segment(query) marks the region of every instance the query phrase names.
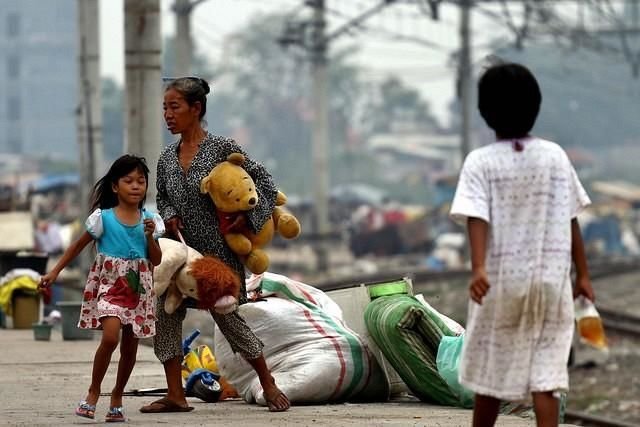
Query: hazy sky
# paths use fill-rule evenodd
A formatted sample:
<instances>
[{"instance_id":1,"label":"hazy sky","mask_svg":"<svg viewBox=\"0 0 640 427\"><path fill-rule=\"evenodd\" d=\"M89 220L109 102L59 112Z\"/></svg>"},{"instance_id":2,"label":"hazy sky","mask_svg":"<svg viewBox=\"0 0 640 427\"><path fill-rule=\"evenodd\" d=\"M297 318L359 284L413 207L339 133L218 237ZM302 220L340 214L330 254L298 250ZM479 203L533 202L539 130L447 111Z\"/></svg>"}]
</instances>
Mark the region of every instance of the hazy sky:
<instances>
[{"instance_id":1,"label":"hazy sky","mask_svg":"<svg viewBox=\"0 0 640 427\"><path fill-rule=\"evenodd\" d=\"M434 112L443 121L447 120L447 108L454 94L455 71L452 65L451 56L458 43L458 8L448 5L441 8L441 19L435 23L414 5L393 5L364 23L370 29L340 38L339 43L357 43L363 47L358 59L368 70L365 74L366 78L379 80L392 73L400 75L405 82L419 89L431 105ZM196 41L198 50L215 60L220 55L222 42L225 36L246 26L252 16L258 13L288 12L301 8L302 0L209 0L197 6L193 14L192 28L198 35ZM101 18L100 22L102 55L101 62L102 74L122 82L124 69L123 40L123 0L101 0L100 5ZM348 18L377 3L369 0L348 1L328 0L327 4L329 9L328 17L331 28L339 25ZM162 0L162 31L165 35L174 33L174 16L170 8L174 0ZM474 25L477 34L474 44L481 46L487 42L486 19L474 13ZM421 38L437 46L427 47L419 43L392 40L394 34ZM481 47L475 50L476 61L486 53ZM490 36L500 35L494 24Z\"/></svg>"}]
</instances>

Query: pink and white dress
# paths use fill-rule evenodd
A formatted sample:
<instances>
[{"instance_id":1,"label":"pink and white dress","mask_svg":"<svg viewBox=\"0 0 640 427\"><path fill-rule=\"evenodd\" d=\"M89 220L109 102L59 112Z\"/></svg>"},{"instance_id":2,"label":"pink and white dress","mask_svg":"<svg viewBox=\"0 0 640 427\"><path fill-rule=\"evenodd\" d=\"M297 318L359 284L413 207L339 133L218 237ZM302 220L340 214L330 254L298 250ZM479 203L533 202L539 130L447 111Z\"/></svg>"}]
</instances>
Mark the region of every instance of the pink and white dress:
<instances>
[{"instance_id":1,"label":"pink and white dress","mask_svg":"<svg viewBox=\"0 0 640 427\"><path fill-rule=\"evenodd\" d=\"M118 317L123 325L131 325L135 336L139 338L155 336L155 295L153 287L152 266L148 258L147 242L144 233L143 219L150 218L155 222L154 238L159 238L164 232L164 224L159 215L142 210L140 222L134 226L121 223L112 209L96 209L88 218L85 224L87 230L96 241L97 253L95 260L90 269L84 292L78 327L84 329L101 329L100 318L111 316Z\"/></svg>"}]
</instances>

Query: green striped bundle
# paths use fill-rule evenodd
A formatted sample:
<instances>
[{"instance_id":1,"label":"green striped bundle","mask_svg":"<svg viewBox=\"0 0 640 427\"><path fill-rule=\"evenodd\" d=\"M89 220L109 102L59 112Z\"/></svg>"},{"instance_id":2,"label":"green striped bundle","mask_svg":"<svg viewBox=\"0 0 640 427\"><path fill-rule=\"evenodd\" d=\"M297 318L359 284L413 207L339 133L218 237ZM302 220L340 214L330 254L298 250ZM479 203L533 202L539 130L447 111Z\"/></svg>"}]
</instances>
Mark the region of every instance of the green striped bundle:
<instances>
[{"instance_id":1,"label":"green striped bundle","mask_svg":"<svg viewBox=\"0 0 640 427\"><path fill-rule=\"evenodd\" d=\"M447 327L444 332L442 323L434 321L433 316L426 307L413 297L406 295L381 296L369 303L365 311L365 323L370 334L379 348L415 396L426 402L452 406L462 406L461 402L438 372L436 362L439 345L442 337L451 334Z\"/></svg>"}]
</instances>

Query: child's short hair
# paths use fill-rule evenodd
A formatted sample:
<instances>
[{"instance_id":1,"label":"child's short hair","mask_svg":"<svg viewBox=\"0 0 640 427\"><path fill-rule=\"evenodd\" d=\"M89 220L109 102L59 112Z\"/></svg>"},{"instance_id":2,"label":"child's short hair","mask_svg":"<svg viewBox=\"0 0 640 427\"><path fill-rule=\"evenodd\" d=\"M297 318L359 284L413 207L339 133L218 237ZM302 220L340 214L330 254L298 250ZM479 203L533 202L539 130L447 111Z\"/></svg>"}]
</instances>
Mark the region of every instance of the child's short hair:
<instances>
[{"instance_id":1,"label":"child's short hair","mask_svg":"<svg viewBox=\"0 0 640 427\"><path fill-rule=\"evenodd\" d=\"M511 63L505 63L490 67L484 73L478 83L478 107L481 115L489 127L493 129L500 138L517 138L526 136L533 127L539 112L542 99L540 88L533 74L525 67L519 64Z\"/></svg>"}]
</instances>

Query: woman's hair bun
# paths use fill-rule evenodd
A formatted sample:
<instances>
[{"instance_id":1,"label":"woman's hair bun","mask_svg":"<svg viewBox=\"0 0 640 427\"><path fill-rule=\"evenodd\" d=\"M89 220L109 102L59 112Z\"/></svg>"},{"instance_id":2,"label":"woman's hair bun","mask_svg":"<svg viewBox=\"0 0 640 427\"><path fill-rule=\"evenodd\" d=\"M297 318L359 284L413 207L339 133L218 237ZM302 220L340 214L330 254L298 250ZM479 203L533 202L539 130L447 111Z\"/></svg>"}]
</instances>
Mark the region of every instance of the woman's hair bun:
<instances>
[{"instance_id":1,"label":"woman's hair bun","mask_svg":"<svg viewBox=\"0 0 640 427\"><path fill-rule=\"evenodd\" d=\"M209 85L207 81L201 78L199 80L202 87L203 87L205 95L210 93L210 89Z\"/></svg>"}]
</instances>

